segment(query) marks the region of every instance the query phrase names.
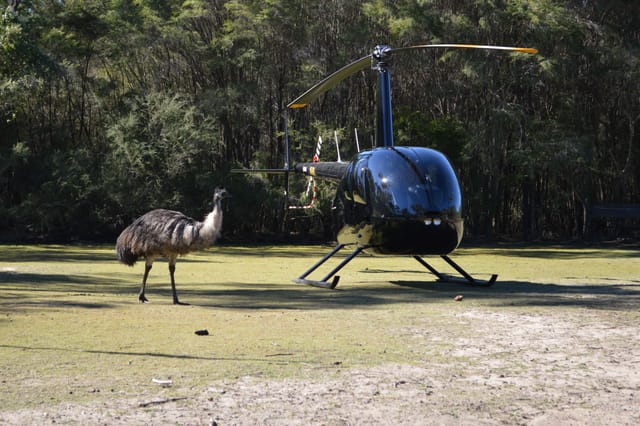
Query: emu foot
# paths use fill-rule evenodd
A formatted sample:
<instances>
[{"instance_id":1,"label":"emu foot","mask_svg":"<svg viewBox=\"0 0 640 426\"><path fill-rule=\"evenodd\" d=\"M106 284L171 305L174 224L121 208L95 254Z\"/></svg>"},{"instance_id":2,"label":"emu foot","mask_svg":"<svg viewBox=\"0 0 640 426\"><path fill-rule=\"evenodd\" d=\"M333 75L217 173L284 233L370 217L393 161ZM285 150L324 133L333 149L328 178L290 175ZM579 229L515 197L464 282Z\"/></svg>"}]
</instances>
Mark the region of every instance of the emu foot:
<instances>
[{"instance_id":1,"label":"emu foot","mask_svg":"<svg viewBox=\"0 0 640 426\"><path fill-rule=\"evenodd\" d=\"M139 303L149 303L149 300L145 297L144 293L140 293L138 299L139 299Z\"/></svg>"},{"instance_id":2,"label":"emu foot","mask_svg":"<svg viewBox=\"0 0 640 426\"><path fill-rule=\"evenodd\" d=\"M177 299L174 299L173 304L176 305L188 306L190 305L189 303L181 302Z\"/></svg>"}]
</instances>

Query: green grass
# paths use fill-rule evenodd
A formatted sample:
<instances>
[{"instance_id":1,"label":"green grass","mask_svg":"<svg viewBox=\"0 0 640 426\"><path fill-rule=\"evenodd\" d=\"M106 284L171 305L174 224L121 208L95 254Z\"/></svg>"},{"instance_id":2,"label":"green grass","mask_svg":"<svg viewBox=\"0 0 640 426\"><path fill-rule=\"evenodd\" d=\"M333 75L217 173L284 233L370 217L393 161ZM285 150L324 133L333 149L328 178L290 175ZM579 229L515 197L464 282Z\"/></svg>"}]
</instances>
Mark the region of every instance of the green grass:
<instances>
[{"instance_id":1,"label":"green grass","mask_svg":"<svg viewBox=\"0 0 640 426\"><path fill-rule=\"evenodd\" d=\"M290 282L328 250L328 246L217 247L179 259L175 273L179 298L192 306L172 306L166 261L158 260L150 274L147 296L152 303L143 306L136 301L144 264L129 268L117 262L111 246L0 246L0 354L1 383L0 405L5 410L39 407L66 402L81 402L133 397L158 392L152 378L174 380L174 390L206 387L208 383L245 376L314 378L329 377L347 369L395 363L445 362L451 343L444 335L464 336L466 320L459 315L469 309L539 312L583 310L637 317L640 298L640 254L638 250L557 247L553 246L522 248L503 247L460 249L453 256L467 271L484 276L499 272L499 281L493 288L483 289L434 282L432 276L411 258L359 256L341 272L341 284L333 292ZM434 330L428 344L412 337L418 329L422 334ZM431 264L449 272L444 262L435 258ZM452 300L459 292L466 296L461 304ZM196 336L194 331L207 328L209 336Z\"/></svg>"}]
</instances>

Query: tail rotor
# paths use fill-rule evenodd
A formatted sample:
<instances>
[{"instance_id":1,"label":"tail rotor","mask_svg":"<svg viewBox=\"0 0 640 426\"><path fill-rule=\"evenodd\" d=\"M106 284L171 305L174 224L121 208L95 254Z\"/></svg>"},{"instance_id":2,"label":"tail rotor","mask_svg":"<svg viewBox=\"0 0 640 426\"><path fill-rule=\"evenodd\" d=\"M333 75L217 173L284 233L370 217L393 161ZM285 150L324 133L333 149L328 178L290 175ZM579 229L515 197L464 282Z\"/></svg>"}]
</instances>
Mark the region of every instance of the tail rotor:
<instances>
[{"instance_id":1,"label":"tail rotor","mask_svg":"<svg viewBox=\"0 0 640 426\"><path fill-rule=\"evenodd\" d=\"M287 209L294 210L301 210L310 209L314 207L317 199L317 189L315 176L309 175L307 181L307 185L305 193L305 198L310 200L307 204L303 205L289 205ZM313 158L313 163L319 163L320 154L323 142L322 138L323 137L319 136L315 151Z\"/></svg>"}]
</instances>

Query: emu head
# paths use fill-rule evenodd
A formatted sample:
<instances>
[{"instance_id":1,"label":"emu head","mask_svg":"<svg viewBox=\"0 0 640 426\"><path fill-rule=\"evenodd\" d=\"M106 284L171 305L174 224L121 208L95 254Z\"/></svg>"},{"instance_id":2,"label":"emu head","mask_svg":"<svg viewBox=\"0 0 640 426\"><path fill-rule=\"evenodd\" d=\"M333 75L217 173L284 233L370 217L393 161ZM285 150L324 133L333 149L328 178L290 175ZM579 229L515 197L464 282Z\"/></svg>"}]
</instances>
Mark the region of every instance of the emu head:
<instances>
[{"instance_id":1,"label":"emu head","mask_svg":"<svg viewBox=\"0 0 640 426\"><path fill-rule=\"evenodd\" d=\"M230 197L226 189L222 187L217 187L215 190L213 200L216 205L226 198Z\"/></svg>"}]
</instances>

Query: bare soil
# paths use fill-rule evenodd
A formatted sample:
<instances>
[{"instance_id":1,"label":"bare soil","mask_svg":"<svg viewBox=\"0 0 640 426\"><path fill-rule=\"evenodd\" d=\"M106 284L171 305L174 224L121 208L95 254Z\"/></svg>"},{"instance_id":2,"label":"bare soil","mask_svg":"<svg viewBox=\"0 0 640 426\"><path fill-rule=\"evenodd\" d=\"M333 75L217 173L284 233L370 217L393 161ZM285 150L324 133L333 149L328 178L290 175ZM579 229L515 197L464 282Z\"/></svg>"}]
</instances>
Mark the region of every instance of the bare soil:
<instances>
[{"instance_id":1,"label":"bare soil","mask_svg":"<svg viewBox=\"0 0 640 426\"><path fill-rule=\"evenodd\" d=\"M325 378L318 377L317 370L310 373L311 378L264 379L259 376L245 376L213 382L200 388L161 387L136 398L112 400L100 403L64 404L44 409L20 410L0 413L1 424L194 424L278 425L282 424L321 425L378 424L428 424L631 425L640 424L640 342L637 322L626 320L614 312L601 312L584 309L571 313L492 312L473 308L457 314L451 319L466 327L463 335L448 333L446 329L434 330L427 324L414 324L397 330L424 360L417 365L397 363L358 369L346 368L338 362L326 368ZM436 355L437 362L432 362L433 345L443 341L447 342L445 351ZM286 362L287 354L281 354L282 362Z\"/></svg>"}]
</instances>

